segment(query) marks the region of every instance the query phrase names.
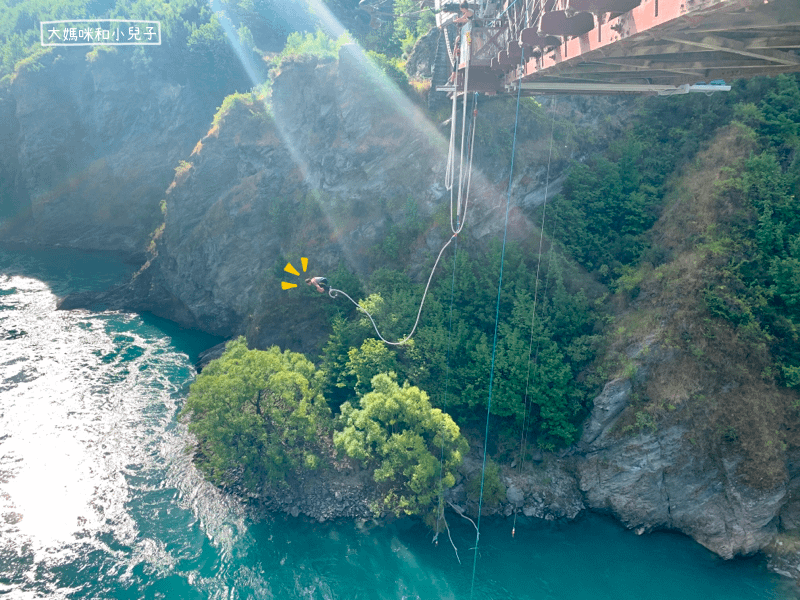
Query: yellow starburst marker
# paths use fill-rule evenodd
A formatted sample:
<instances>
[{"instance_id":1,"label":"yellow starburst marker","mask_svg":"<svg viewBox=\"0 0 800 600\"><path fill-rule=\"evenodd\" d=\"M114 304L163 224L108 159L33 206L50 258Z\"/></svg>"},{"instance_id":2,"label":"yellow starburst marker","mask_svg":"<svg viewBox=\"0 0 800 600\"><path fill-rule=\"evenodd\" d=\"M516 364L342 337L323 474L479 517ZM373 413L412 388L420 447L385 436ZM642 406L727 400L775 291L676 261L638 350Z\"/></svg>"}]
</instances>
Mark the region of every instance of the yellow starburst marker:
<instances>
[{"instance_id":1,"label":"yellow starburst marker","mask_svg":"<svg viewBox=\"0 0 800 600\"><path fill-rule=\"evenodd\" d=\"M291 263L287 263L283 270L296 276L300 276L300 274L297 270ZM284 290L286 290L297 287L297 283L281 282L282 288ZM303 272L307 272L308 262L308 257L301 257L302 268Z\"/></svg>"}]
</instances>

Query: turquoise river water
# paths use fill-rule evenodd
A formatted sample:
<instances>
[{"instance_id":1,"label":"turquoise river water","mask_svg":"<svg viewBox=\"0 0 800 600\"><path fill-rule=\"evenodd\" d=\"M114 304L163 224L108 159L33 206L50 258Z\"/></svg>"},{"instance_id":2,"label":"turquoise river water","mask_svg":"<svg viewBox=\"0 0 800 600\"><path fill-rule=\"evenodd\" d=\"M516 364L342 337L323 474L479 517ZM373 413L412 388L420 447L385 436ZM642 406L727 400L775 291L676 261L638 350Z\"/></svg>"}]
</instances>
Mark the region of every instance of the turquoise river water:
<instances>
[{"instance_id":1,"label":"turquoise river water","mask_svg":"<svg viewBox=\"0 0 800 600\"><path fill-rule=\"evenodd\" d=\"M56 296L73 291L103 287L128 275L127 267L99 256L67 252L0 251L0 598L183 599L305 598L310 599L467 599L471 592L474 532L468 523L453 519L453 537L463 565L447 543L435 546L424 527L408 520L370 529L353 523L317 524L278 515L261 515L203 481L184 452L190 438L176 418L195 373L193 361L199 351L218 341L150 317L124 313L56 312ZM472 597L476 599L600 600L651 599L720 600L794 598L793 586L767 570L759 558L724 562L683 536L666 532L637 536L604 517L588 516L571 523L524 522L512 540L509 522L484 519Z\"/></svg>"}]
</instances>

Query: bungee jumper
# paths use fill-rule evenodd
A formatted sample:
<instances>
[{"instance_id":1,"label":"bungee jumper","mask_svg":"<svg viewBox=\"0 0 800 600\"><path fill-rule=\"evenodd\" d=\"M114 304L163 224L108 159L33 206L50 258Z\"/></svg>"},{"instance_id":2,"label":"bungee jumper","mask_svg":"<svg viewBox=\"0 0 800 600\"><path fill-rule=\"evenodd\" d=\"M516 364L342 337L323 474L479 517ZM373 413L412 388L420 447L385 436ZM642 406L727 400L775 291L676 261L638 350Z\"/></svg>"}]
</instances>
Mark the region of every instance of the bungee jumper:
<instances>
[{"instance_id":1,"label":"bungee jumper","mask_svg":"<svg viewBox=\"0 0 800 600\"><path fill-rule=\"evenodd\" d=\"M325 277L317 276L318 277L307 278L305 281L308 285L313 287L320 293L326 293L330 288L328 281Z\"/></svg>"}]
</instances>

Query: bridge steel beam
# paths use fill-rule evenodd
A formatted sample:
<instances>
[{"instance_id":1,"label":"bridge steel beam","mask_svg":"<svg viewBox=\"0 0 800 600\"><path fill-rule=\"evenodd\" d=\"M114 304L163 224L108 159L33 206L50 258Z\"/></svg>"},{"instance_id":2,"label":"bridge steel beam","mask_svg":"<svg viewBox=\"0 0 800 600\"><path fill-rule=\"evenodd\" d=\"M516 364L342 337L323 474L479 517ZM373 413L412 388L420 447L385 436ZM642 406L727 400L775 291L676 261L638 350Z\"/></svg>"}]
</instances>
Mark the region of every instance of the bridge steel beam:
<instances>
[{"instance_id":1,"label":"bridge steel beam","mask_svg":"<svg viewBox=\"0 0 800 600\"><path fill-rule=\"evenodd\" d=\"M505 72L504 81L507 88L515 87L521 74L523 82L532 82L546 77L548 81L592 78L613 79L621 83L640 82L644 79L664 85L680 85L705 80L765 75L800 71L800 0L697 0L644 0L639 6L615 18L596 17L597 26L586 34L566 40L558 46L527 59L522 67L499 65Z\"/></svg>"}]
</instances>

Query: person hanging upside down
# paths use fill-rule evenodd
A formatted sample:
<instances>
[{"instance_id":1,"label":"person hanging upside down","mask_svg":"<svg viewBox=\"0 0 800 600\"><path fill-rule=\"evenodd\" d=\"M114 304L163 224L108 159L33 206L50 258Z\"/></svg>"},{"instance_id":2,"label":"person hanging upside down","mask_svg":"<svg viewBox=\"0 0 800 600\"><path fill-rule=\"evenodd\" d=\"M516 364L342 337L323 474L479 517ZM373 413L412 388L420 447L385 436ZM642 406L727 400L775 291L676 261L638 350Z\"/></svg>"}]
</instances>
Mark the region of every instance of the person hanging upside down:
<instances>
[{"instance_id":1,"label":"person hanging upside down","mask_svg":"<svg viewBox=\"0 0 800 600\"><path fill-rule=\"evenodd\" d=\"M326 278L324 277L314 277L312 278L307 278L305 281L307 284L315 288L319 293L324 293L328 291L330 287Z\"/></svg>"}]
</instances>

